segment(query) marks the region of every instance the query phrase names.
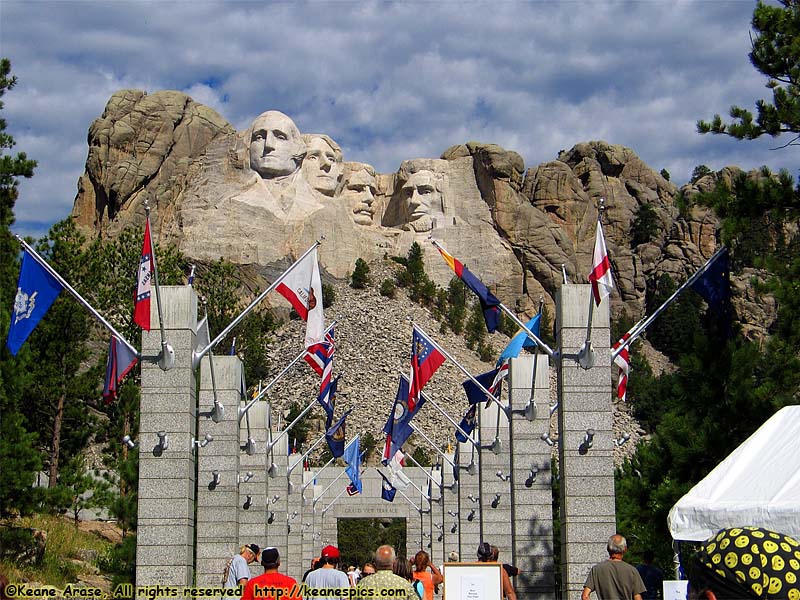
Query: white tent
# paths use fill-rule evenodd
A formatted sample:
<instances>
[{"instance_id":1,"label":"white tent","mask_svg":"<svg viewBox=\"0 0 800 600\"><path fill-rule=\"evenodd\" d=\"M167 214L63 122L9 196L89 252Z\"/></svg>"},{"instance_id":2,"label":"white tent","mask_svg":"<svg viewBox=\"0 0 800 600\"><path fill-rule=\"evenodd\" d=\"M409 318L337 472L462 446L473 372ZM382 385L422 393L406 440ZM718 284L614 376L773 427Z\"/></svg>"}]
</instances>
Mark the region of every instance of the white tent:
<instances>
[{"instance_id":1,"label":"white tent","mask_svg":"<svg viewBox=\"0 0 800 600\"><path fill-rule=\"evenodd\" d=\"M783 407L674 505L668 516L668 526L674 540L703 541L722 528L751 525L767 528L800 539L800 405Z\"/></svg>"}]
</instances>

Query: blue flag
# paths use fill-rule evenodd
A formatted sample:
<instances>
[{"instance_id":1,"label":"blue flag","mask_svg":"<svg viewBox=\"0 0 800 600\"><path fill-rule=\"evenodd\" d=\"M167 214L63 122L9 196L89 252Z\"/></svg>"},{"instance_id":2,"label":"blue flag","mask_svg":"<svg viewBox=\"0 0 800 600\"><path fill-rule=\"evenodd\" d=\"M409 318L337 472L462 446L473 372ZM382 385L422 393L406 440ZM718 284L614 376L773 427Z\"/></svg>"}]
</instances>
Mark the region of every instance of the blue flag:
<instances>
[{"instance_id":1,"label":"blue flag","mask_svg":"<svg viewBox=\"0 0 800 600\"><path fill-rule=\"evenodd\" d=\"M691 288L701 296L707 302L709 312L719 315L722 332L726 338L730 337L731 331L732 312L730 302L731 296L729 262L729 254L727 248L723 250L700 277L691 284Z\"/></svg>"},{"instance_id":2,"label":"blue flag","mask_svg":"<svg viewBox=\"0 0 800 600\"><path fill-rule=\"evenodd\" d=\"M404 443L413 432L410 422L424 404L426 400L421 395L413 410L409 410L408 399L408 379L401 374L392 411L383 429L387 436L387 443L384 452L384 463L391 459L397 450L401 449Z\"/></svg>"},{"instance_id":3,"label":"blue flag","mask_svg":"<svg viewBox=\"0 0 800 600\"><path fill-rule=\"evenodd\" d=\"M325 435L328 446L334 458L342 457L345 451L345 435L346 433L345 420L352 410L352 408L342 415L338 422L327 430Z\"/></svg>"},{"instance_id":4,"label":"blue flag","mask_svg":"<svg viewBox=\"0 0 800 600\"><path fill-rule=\"evenodd\" d=\"M351 484L348 488L348 494L352 488L357 493L362 493L362 483L360 477L361 460L359 439L357 436L354 441L345 448L343 457L347 465L345 471L350 479Z\"/></svg>"},{"instance_id":5,"label":"blue flag","mask_svg":"<svg viewBox=\"0 0 800 600\"><path fill-rule=\"evenodd\" d=\"M486 401L488 399L485 393L481 391L479 387L471 379L467 379L462 384L470 404L474 404ZM495 392L491 389L499 372L499 367L488 372L475 376L475 379L485 388L490 392Z\"/></svg>"},{"instance_id":6,"label":"blue flag","mask_svg":"<svg viewBox=\"0 0 800 600\"><path fill-rule=\"evenodd\" d=\"M13 308L7 342L7 346L12 355L16 355L22 345L44 315L49 309L62 289L62 285L26 251L23 254L17 290Z\"/></svg>"},{"instance_id":7,"label":"blue flag","mask_svg":"<svg viewBox=\"0 0 800 600\"><path fill-rule=\"evenodd\" d=\"M502 362L509 359L518 357L523 348L532 348L536 347L536 343L530 339L525 331L523 329L515 335L501 354L496 364L500 366ZM541 312L530 320L525 326L538 337L540 337L540 328Z\"/></svg>"},{"instance_id":8,"label":"blue flag","mask_svg":"<svg viewBox=\"0 0 800 600\"><path fill-rule=\"evenodd\" d=\"M467 411L458 426L468 435L474 430L477 424L477 415L476 411L478 404L472 404ZM463 443L467 442L467 435L465 435L460 431L456 429L456 438L459 442Z\"/></svg>"},{"instance_id":9,"label":"blue flag","mask_svg":"<svg viewBox=\"0 0 800 600\"><path fill-rule=\"evenodd\" d=\"M381 498L386 501L393 502L397 491L396 489L389 480L383 473L379 471L383 481L382 482Z\"/></svg>"},{"instance_id":10,"label":"blue flag","mask_svg":"<svg viewBox=\"0 0 800 600\"><path fill-rule=\"evenodd\" d=\"M326 412L326 429L330 428L334 412L335 402L335 398L338 387L338 381L341 376L341 374L334 379L328 379L327 383L323 380L321 389L317 399L320 404Z\"/></svg>"}]
</instances>

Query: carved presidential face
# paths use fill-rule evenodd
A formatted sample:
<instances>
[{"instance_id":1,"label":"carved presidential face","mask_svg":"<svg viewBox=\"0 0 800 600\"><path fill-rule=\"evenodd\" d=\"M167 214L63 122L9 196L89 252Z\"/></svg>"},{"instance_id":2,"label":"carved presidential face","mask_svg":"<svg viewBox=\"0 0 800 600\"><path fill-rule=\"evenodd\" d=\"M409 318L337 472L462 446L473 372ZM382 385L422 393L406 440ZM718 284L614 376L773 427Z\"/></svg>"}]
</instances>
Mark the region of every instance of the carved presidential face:
<instances>
[{"instance_id":1,"label":"carved presidential face","mask_svg":"<svg viewBox=\"0 0 800 600\"><path fill-rule=\"evenodd\" d=\"M266 179L289 175L297 171L305 149L300 133L293 121L286 115L278 111L268 111L256 118L252 126L249 147L250 168Z\"/></svg>"},{"instance_id":2,"label":"carved presidential face","mask_svg":"<svg viewBox=\"0 0 800 600\"><path fill-rule=\"evenodd\" d=\"M307 146L307 152L302 164L302 172L309 183L314 189L327 196L333 196L338 188L343 172L342 154L338 146L334 148L328 140L321 136L306 136Z\"/></svg>"},{"instance_id":3,"label":"carved presidential face","mask_svg":"<svg viewBox=\"0 0 800 600\"><path fill-rule=\"evenodd\" d=\"M348 176L343 190L341 196L351 208L354 220L358 225L372 225L375 211L374 204L377 186L375 177L365 169L361 169L352 173Z\"/></svg>"},{"instance_id":4,"label":"carved presidential face","mask_svg":"<svg viewBox=\"0 0 800 600\"><path fill-rule=\"evenodd\" d=\"M402 196L405 203L406 213L406 219L412 230L422 232L431 230L433 226L433 219L444 215L443 199L440 182L437 181L434 172L423 170L411 175L402 187Z\"/></svg>"}]
</instances>

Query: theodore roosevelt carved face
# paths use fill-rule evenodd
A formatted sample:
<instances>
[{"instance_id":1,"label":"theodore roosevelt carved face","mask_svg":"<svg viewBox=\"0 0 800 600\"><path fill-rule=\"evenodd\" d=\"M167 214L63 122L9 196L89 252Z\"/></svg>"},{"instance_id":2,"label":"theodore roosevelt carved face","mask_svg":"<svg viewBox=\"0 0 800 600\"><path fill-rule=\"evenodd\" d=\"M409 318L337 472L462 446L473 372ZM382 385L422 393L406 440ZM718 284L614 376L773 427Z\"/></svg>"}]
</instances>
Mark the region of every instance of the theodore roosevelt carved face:
<instances>
[{"instance_id":1,"label":"theodore roosevelt carved face","mask_svg":"<svg viewBox=\"0 0 800 600\"><path fill-rule=\"evenodd\" d=\"M250 168L263 178L268 179L289 175L297 171L305 153L305 145L298 129L292 120L284 114L278 111L267 111L256 118L250 130L249 149Z\"/></svg>"},{"instance_id":2,"label":"theodore roosevelt carved face","mask_svg":"<svg viewBox=\"0 0 800 600\"><path fill-rule=\"evenodd\" d=\"M318 134L307 134L302 136L307 146L307 151L302 164L302 171L306 179L313 188L325 196L334 196L341 182L343 173L342 152L338 144L326 135Z\"/></svg>"}]
</instances>

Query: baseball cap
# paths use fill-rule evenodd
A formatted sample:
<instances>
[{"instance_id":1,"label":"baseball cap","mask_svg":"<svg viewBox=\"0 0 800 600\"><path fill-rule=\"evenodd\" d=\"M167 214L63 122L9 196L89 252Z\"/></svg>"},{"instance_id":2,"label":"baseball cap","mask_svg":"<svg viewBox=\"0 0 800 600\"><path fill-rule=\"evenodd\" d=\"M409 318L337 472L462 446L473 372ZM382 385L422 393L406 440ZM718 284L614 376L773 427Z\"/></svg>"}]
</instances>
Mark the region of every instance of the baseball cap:
<instances>
[{"instance_id":1,"label":"baseball cap","mask_svg":"<svg viewBox=\"0 0 800 600\"><path fill-rule=\"evenodd\" d=\"M339 558L340 554L339 550L335 547L330 544L322 549L321 554L321 558Z\"/></svg>"},{"instance_id":2,"label":"baseball cap","mask_svg":"<svg viewBox=\"0 0 800 600\"><path fill-rule=\"evenodd\" d=\"M246 547L250 550L257 556L261 550L260 547L256 544L247 544Z\"/></svg>"},{"instance_id":3,"label":"baseball cap","mask_svg":"<svg viewBox=\"0 0 800 600\"><path fill-rule=\"evenodd\" d=\"M278 549L274 547L269 547L262 550L261 555L261 563L265 568L272 567L276 566L279 562L280 557Z\"/></svg>"}]
</instances>

